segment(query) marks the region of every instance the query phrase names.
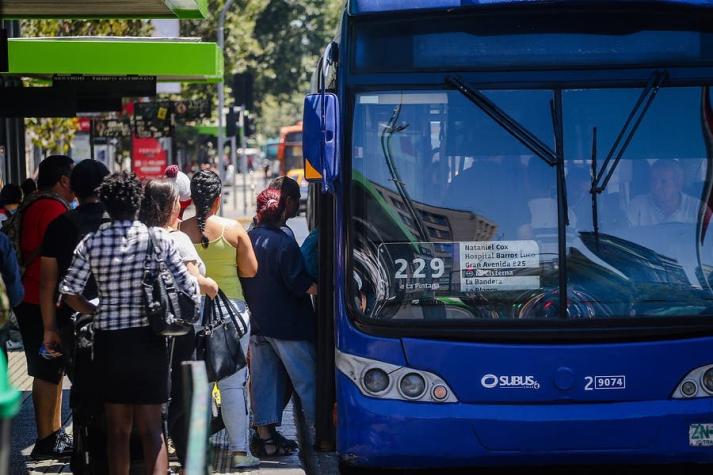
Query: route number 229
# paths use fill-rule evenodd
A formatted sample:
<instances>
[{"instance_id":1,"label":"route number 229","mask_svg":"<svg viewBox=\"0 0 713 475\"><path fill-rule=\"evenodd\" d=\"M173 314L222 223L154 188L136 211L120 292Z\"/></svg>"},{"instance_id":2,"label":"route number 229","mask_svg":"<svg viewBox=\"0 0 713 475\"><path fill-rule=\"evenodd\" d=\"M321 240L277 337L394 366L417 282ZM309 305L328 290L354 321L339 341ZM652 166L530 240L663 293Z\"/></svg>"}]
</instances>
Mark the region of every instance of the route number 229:
<instances>
[{"instance_id":1,"label":"route number 229","mask_svg":"<svg viewBox=\"0 0 713 475\"><path fill-rule=\"evenodd\" d=\"M445 272L445 264L442 258L434 258L430 260L429 266L431 273L430 278L436 279L442 277ZM426 260L421 258L414 258L412 262L413 273L412 277L417 279L428 277L425 272L427 265ZM394 262L398 268L395 274L395 279L405 279L409 278L407 271L409 264L406 259L396 259Z\"/></svg>"}]
</instances>

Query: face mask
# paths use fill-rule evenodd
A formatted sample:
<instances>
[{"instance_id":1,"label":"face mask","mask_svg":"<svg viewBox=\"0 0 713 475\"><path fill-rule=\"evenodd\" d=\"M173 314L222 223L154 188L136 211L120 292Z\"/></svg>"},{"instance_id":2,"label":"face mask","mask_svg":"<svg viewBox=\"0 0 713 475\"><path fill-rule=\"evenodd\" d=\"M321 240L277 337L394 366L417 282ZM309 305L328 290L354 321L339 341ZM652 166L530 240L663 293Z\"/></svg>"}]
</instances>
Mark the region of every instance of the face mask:
<instances>
[{"instance_id":1,"label":"face mask","mask_svg":"<svg viewBox=\"0 0 713 475\"><path fill-rule=\"evenodd\" d=\"M16 213L17 209L10 209L12 210L7 210L8 214L12 216L13 215Z\"/></svg>"},{"instance_id":2,"label":"face mask","mask_svg":"<svg viewBox=\"0 0 713 475\"><path fill-rule=\"evenodd\" d=\"M77 199L76 198L70 202L70 209L76 209L79 205L79 203Z\"/></svg>"}]
</instances>

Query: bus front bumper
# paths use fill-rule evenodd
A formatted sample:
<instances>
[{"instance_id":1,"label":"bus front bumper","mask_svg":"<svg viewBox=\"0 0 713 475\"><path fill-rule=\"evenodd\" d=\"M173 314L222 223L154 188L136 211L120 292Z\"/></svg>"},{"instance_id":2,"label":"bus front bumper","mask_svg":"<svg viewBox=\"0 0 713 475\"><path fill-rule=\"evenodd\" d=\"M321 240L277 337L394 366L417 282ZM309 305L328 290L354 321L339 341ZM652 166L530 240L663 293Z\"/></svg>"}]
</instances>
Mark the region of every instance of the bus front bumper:
<instances>
[{"instance_id":1,"label":"bus front bumper","mask_svg":"<svg viewBox=\"0 0 713 475\"><path fill-rule=\"evenodd\" d=\"M433 404L371 398L362 395L350 380L338 372L338 450L343 463L362 467L424 468L508 465L649 464L713 463L713 446L699 446L701 442L694 433L697 427L713 428L713 398L589 404L582 403L522 405Z\"/></svg>"}]
</instances>

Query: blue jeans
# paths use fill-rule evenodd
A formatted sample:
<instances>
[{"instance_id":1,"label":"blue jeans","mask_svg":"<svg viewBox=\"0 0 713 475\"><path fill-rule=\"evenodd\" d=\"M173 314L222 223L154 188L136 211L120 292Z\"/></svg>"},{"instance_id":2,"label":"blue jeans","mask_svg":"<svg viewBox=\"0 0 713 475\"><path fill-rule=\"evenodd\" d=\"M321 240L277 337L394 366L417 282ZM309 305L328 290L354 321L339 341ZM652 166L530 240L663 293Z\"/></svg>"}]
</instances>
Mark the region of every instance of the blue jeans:
<instances>
[{"instance_id":1,"label":"blue jeans","mask_svg":"<svg viewBox=\"0 0 713 475\"><path fill-rule=\"evenodd\" d=\"M313 427L315 422L316 402L316 351L313 343L308 341L278 339L254 335L250 341L251 371L253 375L250 387L254 422L255 426L280 425L283 412L290 395L290 383L300 402L307 425Z\"/></svg>"},{"instance_id":2,"label":"blue jeans","mask_svg":"<svg viewBox=\"0 0 713 475\"><path fill-rule=\"evenodd\" d=\"M229 450L249 453L249 404L247 386L249 375L247 364L245 367L234 374L217 382L221 397L221 413L229 438ZM247 357L250 338L249 314L245 302L238 300L232 300L238 310L248 326L247 331L240 341L244 353Z\"/></svg>"}]
</instances>

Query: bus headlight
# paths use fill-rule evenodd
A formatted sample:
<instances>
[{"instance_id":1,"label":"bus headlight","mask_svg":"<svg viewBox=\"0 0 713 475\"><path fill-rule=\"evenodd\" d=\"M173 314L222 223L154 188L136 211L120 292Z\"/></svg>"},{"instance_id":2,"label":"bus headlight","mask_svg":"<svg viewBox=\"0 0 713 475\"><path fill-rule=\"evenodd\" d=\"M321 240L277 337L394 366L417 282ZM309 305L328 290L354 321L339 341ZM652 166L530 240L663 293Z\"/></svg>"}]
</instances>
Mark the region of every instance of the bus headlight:
<instances>
[{"instance_id":1,"label":"bus headlight","mask_svg":"<svg viewBox=\"0 0 713 475\"><path fill-rule=\"evenodd\" d=\"M713 364L699 367L689 372L682 380L672 395L672 399L708 398L713 397Z\"/></svg>"},{"instance_id":2,"label":"bus headlight","mask_svg":"<svg viewBox=\"0 0 713 475\"><path fill-rule=\"evenodd\" d=\"M706 390L712 394L713 394L713 368L709 368L703 375L702 380L703 385Z\"/></svg>"},{"instance_id":3,"label":"bus headlight","mask_svg":"<svg viewBox=\"0 0 713 475\"><path fill-rule=\"evenodd\" d=\"M692 381L686 381L682 384L681 389L681 391L685 396L690 397L694 396L696 394L697 390L698 389L696 384Z\"/></svg>"},{"instance_id":4,"label":"bus headlight","mask_svg":"<svg viewBox=\"0 0 713 475\"><path fill-rule=\"evenodd\" d=\"M416 399L420 397L425 393L426 385L424 378L419 373L409 373L401 378L399 385L402 394L407 398L412 399Z\"/></svg>"},{"instance_id":5,"label":"bus headlight","mask_svg":"<svg viewBox=\"0 0 713 475\"><path fill-rule=\"evenodd\" d=\"M336 368L349 379L351 380L363 395L373 398L399 400L404 401L436 403L454 403L458 401L453 392L442 378L430 372L397 365L345 353L335 350L335 358Z\"/></svg>"},{"instance_id":6,"label":"bus headlight","mask_svg":"<svg viewBox=\"0 0 713 475\"><path fill-rule=\"evenodd\" d=\"M367 370L363 377L363 383L366 389L371 392L376 394L385 391L389 385L389 377L387 373L380 368L374 368Z\"/></svg>"}]
</instances>

